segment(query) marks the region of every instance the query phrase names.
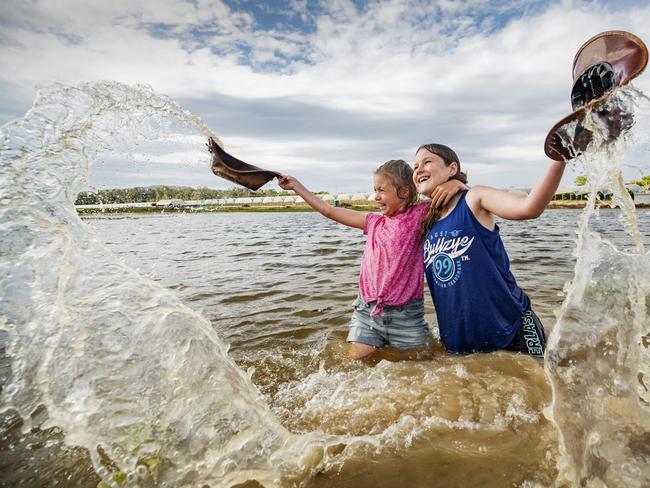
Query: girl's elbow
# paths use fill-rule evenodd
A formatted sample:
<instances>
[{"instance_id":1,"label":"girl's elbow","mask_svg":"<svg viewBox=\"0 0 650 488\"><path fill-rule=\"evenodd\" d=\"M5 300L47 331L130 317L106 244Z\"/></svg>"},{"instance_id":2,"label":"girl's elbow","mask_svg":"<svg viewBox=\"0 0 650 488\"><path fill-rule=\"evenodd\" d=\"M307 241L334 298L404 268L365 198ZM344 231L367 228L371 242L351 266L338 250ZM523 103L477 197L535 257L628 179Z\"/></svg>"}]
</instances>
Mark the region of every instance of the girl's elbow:
<instances>
[{"instance_id":1,"label":"girl's elbow","mask_svg":"<svg viewBox=\"0 0 650 488\"><path fill-rule=\"evenodd\" d=\"M334 207L328 204L325 204L320 210L321 214L327 218L332 220L334 219L334 215L335 209Z\"/></svg>"},{"instance_id":2,"label":"girl's elbow","mask_svg":"<svg viewBox=\"0 0 650 488\"><path fill-rule=\"evenodd\" d=\"M535 206L533 207L528 207L522 210L520 218L517 220L530 220L535 219L541 216L545 209L545 206L539 207Z\"/></svg>"},{"instance_id":3,"label":"girl's elbow","mask_svg":"<svg viewBox=\"0 0 650 488\"><path fill-rule=\"evenodd\" d=\"M517 220L528 220L535 219L541 216L546 208L548 201L542 200L538 198L532 198L528 197L523 201L523 205L519 206L518 212L519 216L518 216Z\"/></svg>"}]
</instances>

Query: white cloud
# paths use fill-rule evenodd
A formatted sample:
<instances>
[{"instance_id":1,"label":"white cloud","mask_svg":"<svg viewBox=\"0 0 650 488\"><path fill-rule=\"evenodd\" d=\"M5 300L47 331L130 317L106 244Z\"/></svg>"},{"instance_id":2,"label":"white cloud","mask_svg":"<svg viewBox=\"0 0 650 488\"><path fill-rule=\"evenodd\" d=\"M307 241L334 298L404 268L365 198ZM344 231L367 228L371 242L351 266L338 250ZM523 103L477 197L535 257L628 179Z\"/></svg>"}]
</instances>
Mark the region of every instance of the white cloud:
<instances>
[{"instance_id":1,"label":"white cloud","mask_svg":"<svg viewBox=\"0 0 650 488\"><path fill-rule=\"evenodd\" d=\"M500 184L499 164L515 160L531 170L544 162L542 144L549 126L570 111L571 59L582 42L599 31L624 28L650 40L650 6L620 6L577 1L543 7L538 1L503 2L394 0L371 3L359 10L352 1L323 2L319 11L308 11L306 1L292 0L290 15L315 27L313 32L275 28L261 31L251 12L233 10L221 1L96 2L72 1L28 3L13 1L4 6L0 43L0 82L8 92L0 97L0 103L10 107L10 100L28 100L35 84L110 79L130 84L145 83L174 97L212 100L223 96L235 100L288 100L340 111L360 120L395 121L394 148L415 147L425 139L440 137L476 162L476 173L492 179L489 183ZM358 164L346 167L351 173L376 164L373 137L352 132L337 136L310 134L306 145L268 141L260 160L299 171L313 166L346 169L345 158L349 153ZM248 147L243 142L253 138L243 131L223 141L230 147ZM327 158L308 152L310 148L328 147L341 143L340 151ZM638 79L638 86L650 91L648 75ZM291 123L286 123L286 139L291 141ZM504 12L512 17L503 25Z\"/></svg>"}]
</instances>

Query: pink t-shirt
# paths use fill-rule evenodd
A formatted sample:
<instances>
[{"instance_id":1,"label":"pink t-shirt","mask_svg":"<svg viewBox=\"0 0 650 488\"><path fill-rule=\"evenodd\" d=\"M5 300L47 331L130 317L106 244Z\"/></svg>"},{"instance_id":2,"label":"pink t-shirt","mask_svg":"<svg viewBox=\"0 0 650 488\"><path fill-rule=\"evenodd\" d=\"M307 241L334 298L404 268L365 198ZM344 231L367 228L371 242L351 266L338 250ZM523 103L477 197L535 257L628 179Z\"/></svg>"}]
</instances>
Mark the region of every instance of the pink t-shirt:
<instances>
[{"instance_id":1,"label":"pink t-shirt","mask_svg":"<svg viewBox=\"0 0 650 488\"><path fill-rule=\"evenodd\" d=\"M360 294L366 303L377 301L376 305L371 312L373 316L382 314L382 305L402 306L414 299L423 299L423 277L424 271L423 252L419 235L419 228L431 202L424 202L410 208L405 212L389 217L380 214L370 213L366 215L364 234L368 235L362 260L359 283Z\"/></svg>"}]
</instances>

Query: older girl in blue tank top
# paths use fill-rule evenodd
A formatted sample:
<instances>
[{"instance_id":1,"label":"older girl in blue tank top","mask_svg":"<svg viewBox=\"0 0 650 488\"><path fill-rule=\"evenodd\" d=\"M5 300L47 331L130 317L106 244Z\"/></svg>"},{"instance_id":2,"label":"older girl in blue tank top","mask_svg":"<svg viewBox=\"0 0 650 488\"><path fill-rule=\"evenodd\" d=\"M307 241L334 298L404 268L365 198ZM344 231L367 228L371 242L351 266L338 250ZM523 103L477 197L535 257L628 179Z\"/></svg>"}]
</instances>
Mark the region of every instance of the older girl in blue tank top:
<instances>
[{"instance_id":1,"label":"older girl in blue tank top","mask_svg":"<svg viewBox=\"0 0 650 488\"><path fill-rule=\"evenodd\" d=\"M486 186L476 186L456 195L443 207L431 208L422 225L421 233L423 237L425 273L436 311L441 339L448 351L456 353L487 352L502 349L519 351L542 358L546 340L542 326L530 306L529 298L518 285L510 270L510 263L493 216L516 220L534 219L541 214L557 189L565 167L564 162L554 160L528 196L518 195ZM426 144L418 148L413 178L419 192L434 199L438 198L439 185L453 178L466 183L466 177L460 170L460 161L455 152L446 146L438 144Z\"/></svg>"}]
</instances>

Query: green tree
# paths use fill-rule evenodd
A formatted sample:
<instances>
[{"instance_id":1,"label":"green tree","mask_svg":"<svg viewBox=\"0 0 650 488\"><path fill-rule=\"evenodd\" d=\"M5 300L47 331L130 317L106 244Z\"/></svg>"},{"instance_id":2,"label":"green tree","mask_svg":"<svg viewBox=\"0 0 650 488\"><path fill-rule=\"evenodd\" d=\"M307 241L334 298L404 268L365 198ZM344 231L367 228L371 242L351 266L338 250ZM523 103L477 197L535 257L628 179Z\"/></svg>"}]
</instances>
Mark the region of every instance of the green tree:
<instances>
[{"instance_id":1,"label":"green tree","mask_svg":"<svg viewBox=\"0 0 650 488\"><path fill-rule=\"evenodd\" d=\"M650 175L643 175L640 180L633 181L630 183L636 184L643 187L647 189L650 188Z\"/></svg>"}]
</instances>

